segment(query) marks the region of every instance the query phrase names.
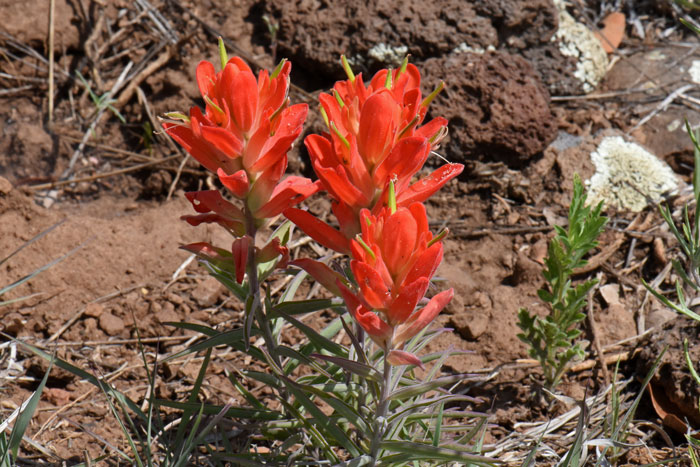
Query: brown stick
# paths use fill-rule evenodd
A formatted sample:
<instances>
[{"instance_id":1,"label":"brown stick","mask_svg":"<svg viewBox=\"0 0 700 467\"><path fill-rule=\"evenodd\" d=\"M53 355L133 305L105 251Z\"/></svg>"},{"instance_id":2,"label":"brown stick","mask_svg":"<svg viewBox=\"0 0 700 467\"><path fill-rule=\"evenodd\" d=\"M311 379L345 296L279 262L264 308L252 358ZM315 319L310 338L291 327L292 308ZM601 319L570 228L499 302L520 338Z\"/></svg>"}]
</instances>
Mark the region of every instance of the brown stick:
<instances>
[{"instance_id":1,"label":"brown stick","mask_svg":"<svg viewBox=\"0 0 700 467\"><path fill-rule=\"evenodd\" d=\"M48 125L50 129L53 124L54 96L54 57L55 9L55 0L50 0L49 19L48 55L49 64L48 83Z\"/></svg>"},{"instance_id":2,"label":"brown stick","mask_svg":"<svg viewBox=\"0 0 700 467\"><path fill-rule=\"evenodd\" d=\"M174 156L170 156L165 158L139 164L133 166L104 173L96 174L92 176L73 179L63 180L30 186L29 188L33 190L41 190L50 189L79 182L92 181L138 170L143 168L173 160L180 157L178 154Z\"/></svg>"}]
</instances>

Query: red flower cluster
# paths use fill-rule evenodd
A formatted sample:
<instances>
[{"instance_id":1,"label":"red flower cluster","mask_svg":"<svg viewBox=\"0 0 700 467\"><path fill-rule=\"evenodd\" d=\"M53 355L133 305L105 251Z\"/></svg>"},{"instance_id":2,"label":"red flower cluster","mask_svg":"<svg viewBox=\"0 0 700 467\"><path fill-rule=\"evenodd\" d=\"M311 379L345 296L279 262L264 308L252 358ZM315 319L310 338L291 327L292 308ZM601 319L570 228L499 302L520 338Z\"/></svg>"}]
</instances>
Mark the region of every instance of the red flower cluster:
<instances>
[{"instance_id":1,"label":"red flower cluster","mask_svg":"<svg viewBox=\"0 0 700 467\"><path fill-rule=\"evenodd\" d=\"M344 59L343 61L349 79L335 84L332 94L320 94L321 112L329 129L328 133L308 136L305 141L314 169L322 184L333 200L332 209L340 225L340 232L299 209L288 209L285 214L312 238L328 248L344 253L349 253L349 241L360 231L359 212L366 207L375 213L387 204L389 182L394 181L398 206L407 206L414 202L422 202L463 170L462 164L447 164L423 179L411 185L412 178L423 166L430 152L446 134L447 121L440 116L421 126L430 103L442 86L425 99L421 98L419 69L406 61L398 70L382 70L375 75L368 86L364 85L361 74L355 77Z\"/></svg>"},{"instance_id":2,"label":"red flower cluster","mask_svg":"<svg viewBox=\"0 0 700 467\"><path fill-rule=\"evenodd\" d=\"M248 65L238 57L233 57L225 63L222 70L217 73L210 62L203 61L198 65L196 75L199 89L206 103L205 114L196 106L191 108L189 117L178 114L169 115L180 118L181 122L166 122L163 126L166 132L185 148L192 156L208 169L217 174L222 184L236 197L245 200L255 219L265 219L279 215L283 210L298 203L318 190L320 185L304 177L291 176L280 182L287 168L287 152L302 130L308 109L306 104L289 105L288 93L291 64L283 61L270 76L266 70L261 71L257 80Z\"/></svg>"},{"instance_id":3,"label":"red flower cluster","mask_svg":"<svg viewBox=\"0 0 700 467\"><path fill-rule=\"evenodd\" d=\"M452 298L453 289L436 294L423 308L416 311L416 307L427 291L430 281L442 259L443 248L439 238L434 238L429 230L425 207L420 203L413 203L407 207L400 207L392 213L393 207L384 208L375 216L365 209L359 214L363 233L351 241L352 259L350 266L360 291L354 293L341 282L337 283L350 313L376 343L386 350L401 349L406 341L414 336L429 324ZM395 360L405 363L420 364L418 358L402 351ZM372 311L381 312L383 318Z\"/></svg>"},{"instance_id":4,"label":"red flower cluster","mask_svg":"<svg viewBox=\"0 0 700 467\"><path fill-rule=\"evenodd\" d=\"M416 356L403 350L405 343L427 326L452 298L452 288L437 294L424 304L424 297L443 254L441 235L434 237L430 231L423 201L464 170L462 164L447 164L421 180L412 181L447 131L445 118L438 117L423 125L429 104L443 85L423 100L420 89L420 72L406 61L398 70L382 70L365 86L361 75L355 76L343 58L348 79L335 84L332 94L320 95L321 111L329 130L321 135L310 135L305 140L318 181L292 175L282 180L287 164L287 151L300 133L308 110L306 104L289 105L288 92L291 65L283 61L272 74L262 71L256 79L249 67L238 57L227 60L222 47L222 70L216 73L212 64L203 60L197 68L197 82L207 107L204 112L193 106L188 117L181 114L169 114L177 120L163 124L166 131L205 167L217 174L222 184L237 198L244 201L243 210L225 199L217 190L202 191L186 194L198 214L182 217L193 225L214 222L226 228L236 238L228 251L202 242L183 247L235 275L237 282L242 283L251 253L258 263L276 260L286 265L289 250L275 237L260 249L254 246L255 229L267 219L283 213L320 244L351 256L351 268L357 288L321 262L303 258L294 262L334 293L343 297L351 315L376 343L384 349L389 363L422 365ZM322 188L329 193L340 230L334 228L303 210L291 207Z\"/></svg>"},{"instance_id":5,"label":"red flower cluster","mask_svg":"<svg viewBox=\"0 0 700 467\"><path fill-rule=\"evenodd\" d=\"M304 177L290 176L282 180L287 167L287 152L302 130L308 110L307 104L289 105L288 92L291 63L283 61L271 75L264 69L256 78L248 65L237 56L227 60L221 43L222 71L216 72L211 62L201 61L196 70L197 84L207 107L204 113L197 107L192 107L188 116L176 113L168 114L173 120L163 123L164 130L205 167L218 175L220 182L237 198L244 202L243 210L225 199L217 190L207 190L186 194L198 214L182 217L192 225L215 222L223 226L236 238L229 252L205 243L188 244L184 248L213 263L234 273L238 282L242 283L253 242L250 230L254 230L269 218L275 217L319 190L321 184ZM288 250L274 239L261 249L254 249L257 263L269 261L281 255L279 266L286 264Z\"/></svg>"}]
</instances>

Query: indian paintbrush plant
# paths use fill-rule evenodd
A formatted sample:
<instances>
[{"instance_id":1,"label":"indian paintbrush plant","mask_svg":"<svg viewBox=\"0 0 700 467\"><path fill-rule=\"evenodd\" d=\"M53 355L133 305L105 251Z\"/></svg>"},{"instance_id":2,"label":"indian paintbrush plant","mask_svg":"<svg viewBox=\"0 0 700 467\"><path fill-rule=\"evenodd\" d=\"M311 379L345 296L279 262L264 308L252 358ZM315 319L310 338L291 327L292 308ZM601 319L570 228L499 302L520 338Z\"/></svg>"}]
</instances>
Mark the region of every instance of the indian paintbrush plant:
<instances>
[{"instance_id":1,"label":"indian paintbrush plant","mask_svg":"<svg viewBox=\"0 0 700 467\"><path fill-rule=\"evenodd\" d=\"M429 328L431 323L452 298L453 289L429 293L430 284L443 255L442 241L447 232L431 233L424 201L462 171L462 164L446 164L419 181L412 180L448 131L446 119L438 117L424 124L428 107L443 85L425 98L421 95L419 70L406 59L397 70L381 70L365 85L361 74L355 75L343 56L341 61L348 77L320 96L320 111L329 131L304 139L318 180L285 175L288 150L301 132L307 112L307 104L291 105L288 93L291 64L283 60L272 73L262 70L257 77L239 57L229 58L220 40L221 71L205 60L197 66L196 79L207 108L167 114L164 129L207 169L215 173L227 196L214 189L186 194L198 214L182 216L189 224L218 223L233 236L230 248L198 243L184 246L246 306L242 325L228 332L179 322L172 325L200 331L208 338L170 358L225 345L248 355L267 368L268 372L240 369L240 378L231 377L232 384L249 406L208 409L252 428L237 452L220 451L210 442L205 446L223 461L274 464L402 465L418 461L486 465L492 462L478 453L487 417L464 409L473 399L450 389L475 377L468 375L439 376L440 367L454 351L421 355L427 343L449 330ZM335 255L334 265L312 258L289 259L294 224ZM329 197L337 228L297 205L308 197L322 192ZM308 275L325 287L332 298L295 301L298 288ZM334 313L324 329L316 330L304 322L307 315L325 310ZM258 383L269 387L274 405L260 400L245 386ZM272 293L271 281L285 273L293 276L281 293ZM198 407L192 403L185 408L181 428L193 422ZM293 327L307 339L292 346L284 337ZM276 230L265 239L262 234L277 224ZM189 402L197 401L196 384ZM199 373L202 379L206 372L206 362Z\"/></svg>"},{"instance_id":2,"label":"indian paintbrush plant","mask_svg":"<svg viewBox=\"0 0 700 467\"><path fill-rule=\"evenodd\" d=\"M517 336L529 346L529 355L540 363L543 372L545 387L551 390L557 386L571 361L584 358L584 347L581 342L575 342L582 332L579 327L586 315L581 311L585 305L588 293L597 283L597 279L590 279L575 285L571 279L576 269L586 265L585 255L597 246L597 239L608 219L601 215L602 203L594 207L586 206L586 193L579 177L575 175L573 195L568 215L568 227L555 226L556 235L549 243L543 275L549 287L538 290L538 297L547 304L549 314L543 317L532 314L525 308L521 308L518 313L518 325L523 332Z\"/></svg>"}]
</instances>

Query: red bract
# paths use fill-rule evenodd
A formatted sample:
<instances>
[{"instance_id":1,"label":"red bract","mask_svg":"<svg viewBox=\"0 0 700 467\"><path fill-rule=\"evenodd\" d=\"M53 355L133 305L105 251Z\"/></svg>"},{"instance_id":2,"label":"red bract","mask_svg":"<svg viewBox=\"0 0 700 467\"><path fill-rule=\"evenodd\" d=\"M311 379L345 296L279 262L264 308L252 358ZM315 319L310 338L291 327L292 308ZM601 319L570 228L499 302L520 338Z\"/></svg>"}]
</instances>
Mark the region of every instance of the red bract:
<instances>
[{"instance_id":1,"label":"red bract","mask_svg":"<svg viewBox=\"0 0 700 467\"><path fill-rule=\"evenodd\" d=\"M238 57L232 57L225 65L222 71L216 72L212 63L201 61L197 68L197 84L207 106L204 113L197 107L192 108L188 117L175 114L169 115L182 121L163 123L164 130L205 167L218 175L222 183L236 197L247 200L253 216L259 219L277 216L285 209L298 203L320 189L319 184L302 177L289 177L278 187L287 167L287 152L301 132L308 110L307 104L289 105L288 93L291 64L283 61L270 76L266 70L261 71L257 79L246 63Z\"/></svg>"},{"instance_id":2,"label":"red bract","mask_svg":"<svg viewBox=\"0 0 700 467\"><path fill-rule=\"evenodd\" d=\"M423 309L415 310L418 303L424 296L431 280L442 258L443 251L441 241L433 241L433 236L429 230L425 207L419 203L414 203L407 207L400 207L392 214L388 208L381 209L378 215L373 215L366 209L361 212L362 234L351 242L353 260L349 263L358 286L358 292L353 292L341 282L337 284L351 314L372 338L386 349L401 348L405 342L429 324L452 297L452 289L435 295ZM373 312L380 312L381 316Z\"/></svg>"},{"instance_id":3,"label":"red bract","mask_svg":"<svg viewBox=\"0 0 700 467\"><path fill-rule=\"evenodd\" d=\"M447 120L439 117L422 126L428 106L442 86L424 100L420 90L420 73L414 65L406 63L398 70L380 70L366 87L360 74L356 78L346 65L349 80L336 83L332 94L321 94L320 99L323 115L330 131L321 135L309 135L305 141L314 169L326 191L331 195L333 212L338 220L341 235L350 241L360 230L359 211L367 207L375 214L387 203L389 181L394 181L398 206L407 206L414 202L422 202L463 170L462 164L447 164L429 176L412 184L412 178L423 166L429 154L446 133ZM297 210L291 209L284 213L315 240L327 247L345 253L343 242L335 241L336 235L328 236L328 228L319 228L319 224Z\"/></svg>"}]
</instances>

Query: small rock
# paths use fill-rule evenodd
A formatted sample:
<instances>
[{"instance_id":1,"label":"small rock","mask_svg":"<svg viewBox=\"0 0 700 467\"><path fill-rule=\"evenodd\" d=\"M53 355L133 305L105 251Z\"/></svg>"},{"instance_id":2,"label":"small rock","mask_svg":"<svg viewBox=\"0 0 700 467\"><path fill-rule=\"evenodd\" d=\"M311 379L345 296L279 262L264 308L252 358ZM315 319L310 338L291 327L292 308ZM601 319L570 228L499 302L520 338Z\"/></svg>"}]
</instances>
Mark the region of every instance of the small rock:
<instances>
[{"instance_id":1,"label":"small rock","mask_svg":"<svg viewBox=\"0 0 700 467\"><path fill-rule=\"evenodd\" d=\"M61 407L66 405L70 402L71 398L71 394L69 391L59 388L45 388L41 396L46 399L50 403L57 407Z\"/></svg>"},{"instance_id":2,"label":"small rock","mask_svg":"<svg viewBox=\"0 0 700 467\"><path fill-rule=\"evenodd\" d=\"M525 253L519 251L514 268L513 277L515 285L528 283L531 284L538 284L542 279L542 266L528 257Z\"/></svg>"},{"instance_id":3,"label":"small rock","mask_svg":"<svg viewBox=\"0 0 700 467\"><path fill-rule=\"evenodd\" d=\"M125 328L124 321L120 318L114 315L110 312L102 314L99 318L99 326L107 335L112 336L120 334Z\"/></svg>"},{"instance_id":4,"label":"small rock","mask_svg":"<svg viewBox=\"0 0 700 467\"><path fill-rule=\"evenodd\" d=\"M214 305L223 290L223 287L219 281L212 277L208 277L198 284L192 292L192 297L200 306L207 307Z\"/></svg>"},{"instance_id":5,"label":"small rock","mask_svg":"<svg viewBox=\"0 0 700 467\"><path fill-rule=\"evenodd\" d=\"M86 307L84 315L89 317L98 318L103 314L104 310L104 305L97 303L88 303Z\"/></svg>"},{"instance_id":6,"label":"small rock","mask_svg":"<svg viewBox=\"0 0 700 467\"><path fill-rule=\"evenodd\" d=\"M89 318L85 319L83 323L85 329L84 331L84 335L87 340L91 339L94 335L93 333L97 330L98 326L97 320L94 318Z\"/></svg>"},{"instance_id":7,"label":"small rock","mask_svg":"<svg viewBox=\"0 0 700 467\"><path fill-rule=\"evenodd\" d=\"M179 295L174 293L169 293L166 297L169 301L176 305L180 305L184 303L184 299Z\"/></svg>"},{"instance_id":8,"label":"small rock","mask_svg":"<svg viewBox=\"0 0 700 467\"><path fill-rule=\"evenodd\" d=\"M478 309L476 310L467 310L460 314L453 315L450 320L451 324L462 337L467 340L476 340L487 330L489 323L489 315L483 310Z\"/></svg>"},{"instance_id":9,"label":"small rock","mask_svg":"<svg viewBox=\"0 0 700 467\"><path fill-rule=\"evenodd\" d=\"M180 317L174 308L173 304L169 302L165 302L162 307L161 311L155 314L155 318L158 322L162 323L169 322L175 322L180 321Z\"/></svg>"},{"instance_id":10,"label":"small rock","mask_svg":"<svg viewBox=\"0 0 700 467\"><path fill-rule=\"evenodd\" d=\"M3 331L8 334L15 336L24 328L24 321L22 317L19 313L13 312L3 317L2 322Z\"/></svg>"},{"instance_id":11,"label":"small rock","mask_svg":"<svg viewBox=\"0 0 700 467\"><path fill-rule=\"evenodd\" d=\"M3 195L7 194L11 191L12 191L13 187L12 183L4 177L0 176L0 194L4 194Z\"/></svg>"},{"instance_id":12,"label":"small rock","mask_svg":"<svg viewBox=\"0 0 700 467\"><path fill-rule=\"evenodd\" d=\"M649 313L646 318L646 328L648 329L661 326L665 323L673 319L678 317L678 314L665 306L657 306L659 305L653 307Z\"/></svg>"}]
</instances>

